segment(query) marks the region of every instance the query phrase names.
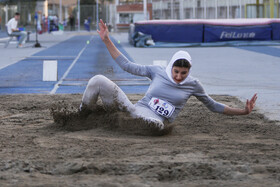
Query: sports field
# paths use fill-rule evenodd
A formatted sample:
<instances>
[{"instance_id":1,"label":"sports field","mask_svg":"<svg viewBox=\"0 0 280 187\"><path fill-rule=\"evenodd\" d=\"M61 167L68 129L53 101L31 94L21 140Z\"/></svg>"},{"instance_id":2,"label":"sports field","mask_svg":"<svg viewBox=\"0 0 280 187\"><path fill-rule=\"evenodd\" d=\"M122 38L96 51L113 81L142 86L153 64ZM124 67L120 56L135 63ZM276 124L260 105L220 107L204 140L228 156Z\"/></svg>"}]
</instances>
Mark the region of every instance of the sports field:
<instances>
[{"instance_id":1,"label":"sports field","mask_svg":"<svg viewBox=\"0 0 280 187\"><path fill-rule=\"evenodd\" d=\"M76 33L68 36L42 36L42 49L34 49L29 46L23 49L17 49L12 45L0 51L0 128L0 186L128 186L132 187L195 186L279 186L280 180L280 131L279 124L280 98L280 59L279 46L221 47L197 48L132 48L127 42L127 34L113 34L112 38L117 47L131 60L146 65L153 64L153 60L169 60L174 52L181 50L188 50L194 60L192 75L200 79L206 90L217 101L235 107L244 107L244 98L250 98L256 91L259 96L256 109L249 116L227 116L212 113L194 97L190 99L174 123L168 125L163 133L159 133L151 127L131 119L126 113L116 112L109 113L101 109L84 118L77 118L69 113L61 117L62 120L54 120L50 109L60 107L66 111L77 111L87 82L95 74L103 74L118 84L128 95L133 104L142 98L149 85L149 79L131 75L120 69L111 58L104 45L95 33ZM43 60L58 60L58 81L42 82ZM55 42L55 37L61 37Z\"/></svg>"}]
</instances>

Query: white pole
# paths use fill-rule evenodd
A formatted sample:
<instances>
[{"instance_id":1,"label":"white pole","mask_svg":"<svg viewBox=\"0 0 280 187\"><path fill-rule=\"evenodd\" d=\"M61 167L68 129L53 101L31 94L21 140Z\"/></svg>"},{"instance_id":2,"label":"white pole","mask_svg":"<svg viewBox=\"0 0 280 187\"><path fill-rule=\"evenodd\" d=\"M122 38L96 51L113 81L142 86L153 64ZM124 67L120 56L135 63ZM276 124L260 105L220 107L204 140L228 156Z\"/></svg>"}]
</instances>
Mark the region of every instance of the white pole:
<instances>
[{"instance_id":1,"label":"white pole","mask_svg":"<svg viewBox=\"0 0 280 187\"><path fill-rule=\"evenodd\" d=\"M179 4L180 2L179 8L180 6L180 18L181 20L184 19L184 0L180 0L180 1Z\"/></svg>"},{"instance_id":2,"label":"white pole","mask_svg":"<svg viewBox=\"0 0 280 187\"><path fill-rule=\"evenodd\" d=\"M5 14L5 26L8 22L8 5L6 3Z\"/></svg>"},{"instance_id":3,"label":"white pole","mask_svg":"<svg viewBox=\"0 0 280 187\"><path fill-rule=\"evenodd\" d=\"M65 10L64 14L64 18L67 19L69 17L68 12L68 7L66 6L65 5L64 12Z\"/></svg>"},{"instance_id":4,"label":"white pole","mask_svg":"<svg viewBox=\"0 0 280 187\"><path fill-rule=\"evenodd\" d=\"M78 31L80 31L80 0L78 0L78 16L77 14L78 20Z\"/></svg>"},{"instance_id":5,"label":"white pole","mask_svg":"<svg viewBox=\"0 0 280 187\"><path fill-rule=\"evenodd\" d=\"M195 19L196 18L195 13L195 0L193 0L193 19Z\"/></svg>"},{"instance_id":6,"label":"white pole","mask_svg":"<svg viewBox=\"0 0 280 187\"><path fill-rule=\"evenodd\" d=\"M44 6L43 10L44 8L43 12L47 18L48 16L48 1L45 1L43 6Z\"/></svg>"},{"instance_id":7,"label":"white pole","mask_svg":"<svg viewBox=\"0 0 280 187\"><path fill-rule=\"evenodd\" d=\"M143 8L144 20L147 20L147 0L143 0Z\"/></svg>"},{"instance_id":8,"label":"white pole","mask_svg":"<svg viewBox=\"0 0 280 187\"><path fill-rule=\"evenodd\" d=\"M218 9L217 0L215 0L215 19L219 18L218 17Z\"/></svg>"},{"instance_id":9,"label":"white pole","mask_svg":"<svg viewBox=\"0 0 280 187\"><path fill-rule=\"evenodd\" d=\"M62 0L60 0L59 4L60 2L59 7L59 22L62 23Z\"/></svg>"}]
</instances>

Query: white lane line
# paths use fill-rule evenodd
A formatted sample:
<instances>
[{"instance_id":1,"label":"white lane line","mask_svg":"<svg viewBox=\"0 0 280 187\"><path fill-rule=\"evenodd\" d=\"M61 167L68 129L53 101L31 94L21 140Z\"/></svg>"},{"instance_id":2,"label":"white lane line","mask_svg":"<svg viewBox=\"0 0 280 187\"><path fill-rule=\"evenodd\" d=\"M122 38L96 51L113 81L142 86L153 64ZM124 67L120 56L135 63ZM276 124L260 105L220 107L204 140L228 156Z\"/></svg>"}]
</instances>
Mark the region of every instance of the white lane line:
<instances>
[{"instance_id":1,"label":"white lane line","mask_svg":"<svg viewBox=\"0 0 280 187\"><path fill-rule=\"evenodd\" d=\"M80 51L78 55L74 60L70 66L68 68L64 74L61 78L55 85L53 89L51 90L50 94L55 94L57 90L59 87L59 85L61 85L63 81L67 76L77 61L80 57L82 53L83 53L86 48L88 44L86 44L84 48ZM90 40L92 40L93 36L92 36Z\"/></svg>"},{"instance_id":2,"label":"white lane line","mask_svg":"<svg viewBox=\"0 0 280 187\"><path fill-rule=\"evenodd\" d=\"M0 38L0 41L4 40L8 40L9 38L10 37L6 37L4 38Z\"/></svg>"},{"instance_id":3,"label":"white lane line","mask_svg":"<svg viewBox=\"0 0 280 187\"><path fill-rule=\"evenodd\" d=\"M36 58L34 59L40 58L44 58L42 59L49 58L76 58L76 56L29 56L31 57L26 56L25 58L30 58L28 59L32 58Z\"/></svg>"},{"instance_id":4,"label":"white lane line","mask_svg":"<svg viewBox=\"0 0 280 187\"><path fill-rule=\"evenodd\" d=\"M59 85L61 85L63 81L69 73L73 67L75 65L77 61L80 57L82 53L83 53L87 46L85 46L79 53L77 57L76 57L72 63L68 68L60 80L56 83L54 87L51 91L50 94L55 94L57 90L59 87Z\"/></svg>"}]
</instances>

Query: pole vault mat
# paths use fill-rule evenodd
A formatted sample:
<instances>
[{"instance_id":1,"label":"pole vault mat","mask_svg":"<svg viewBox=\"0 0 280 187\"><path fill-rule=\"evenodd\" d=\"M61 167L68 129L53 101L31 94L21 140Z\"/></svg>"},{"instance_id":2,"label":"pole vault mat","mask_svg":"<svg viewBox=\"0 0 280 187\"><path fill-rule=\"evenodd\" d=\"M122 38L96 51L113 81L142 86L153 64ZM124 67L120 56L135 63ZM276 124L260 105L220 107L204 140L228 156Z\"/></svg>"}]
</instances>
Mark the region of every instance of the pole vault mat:
<instances>
[{"instance_id":1,"label":"pole vault mat","mask_svg":"<svg viewBox=\"0 0 280 187\"><path fill-rule=\"evenodd\" d=\"M149 79L142 77L132 75L122 70L111 57L106 47L98 35L84 35L82 36L75 36L69 39L49 48L35 54L3 69L0 70L0 94L40 93L53 93L83 93L86 87L88 80L95 75L101 74L112 80L123 89L124 93L145 93L149 85ZM58 64L57 81L43 81L43 64L44 60L57 60ZM112 40L119 50L132 61L132 59L121 46L112 37Z\"/></svg>"}]
</instances>

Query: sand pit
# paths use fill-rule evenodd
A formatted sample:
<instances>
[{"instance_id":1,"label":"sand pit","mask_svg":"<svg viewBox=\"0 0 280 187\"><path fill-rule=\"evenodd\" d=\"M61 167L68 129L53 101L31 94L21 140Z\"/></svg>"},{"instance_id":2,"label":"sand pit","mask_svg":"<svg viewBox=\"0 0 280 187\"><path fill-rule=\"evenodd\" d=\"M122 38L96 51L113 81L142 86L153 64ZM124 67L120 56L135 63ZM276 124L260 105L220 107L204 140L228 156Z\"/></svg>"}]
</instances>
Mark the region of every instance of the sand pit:
<instances>
[{"instance_id":1,"label":"sand pit","mask_svg":"<svg viewBox=\"0 0 280 187\"><path fill-rule=\"evenodd\" d=\"M163 186L259 186L279 186L280 180L280 129L279 122L270 121L256 111L247 116L238 116L234 117L211 113L195 98L191 98L173 125L169 130L162 134L155 134L144 125L143 129L136 123L130 120L125 114L115 113L111 115L101 113L97 119L91 116L86 119L86 123L78 124L73 117L71 126L55 124L50 112L50 108L60 102L67 101L74 107L78 107L82 96L78 95L12 95L0 96L0 142L0 186L100 186L113 187L126 186L130 187ZM228 96L212 96L218 101L233 106L244 106L238 99ZM130 99L135 102L143 96L140 95L129 95ZM102 114L106 119L101 119ZM89 120L93 121L91 126Z\"/></svg>"}]
</instances>

